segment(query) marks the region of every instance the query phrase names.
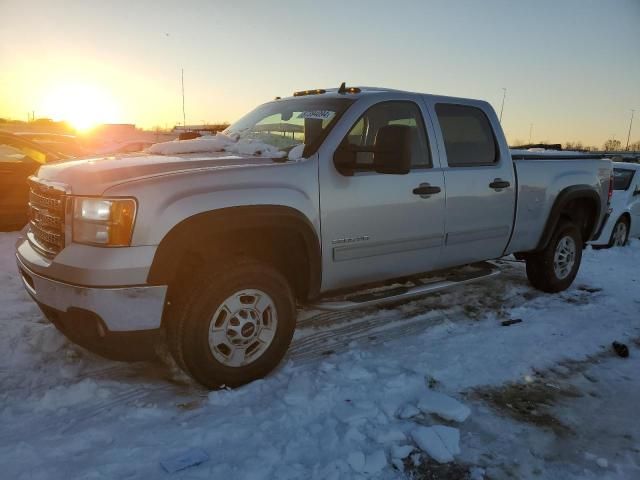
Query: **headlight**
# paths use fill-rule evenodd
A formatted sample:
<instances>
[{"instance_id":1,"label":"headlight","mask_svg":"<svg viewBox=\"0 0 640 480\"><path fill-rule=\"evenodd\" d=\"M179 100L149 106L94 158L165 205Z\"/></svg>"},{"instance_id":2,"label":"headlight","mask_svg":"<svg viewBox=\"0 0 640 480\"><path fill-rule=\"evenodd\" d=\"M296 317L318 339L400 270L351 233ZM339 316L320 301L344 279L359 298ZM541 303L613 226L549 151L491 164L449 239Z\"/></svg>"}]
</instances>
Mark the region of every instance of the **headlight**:
<instances>
[{"instance_id":1,"label":"headlight","mask_svg":"<svg viewBox=\"0 0 640 480\"><path fill-rule=\"evenodd\" d=\"M136 211L136 203L134 199L128 198L113 199L94 197L74 197L73 228L73 241L77 243L106 246L129 246L131 239Z\"/></svg>"}]
</instances>

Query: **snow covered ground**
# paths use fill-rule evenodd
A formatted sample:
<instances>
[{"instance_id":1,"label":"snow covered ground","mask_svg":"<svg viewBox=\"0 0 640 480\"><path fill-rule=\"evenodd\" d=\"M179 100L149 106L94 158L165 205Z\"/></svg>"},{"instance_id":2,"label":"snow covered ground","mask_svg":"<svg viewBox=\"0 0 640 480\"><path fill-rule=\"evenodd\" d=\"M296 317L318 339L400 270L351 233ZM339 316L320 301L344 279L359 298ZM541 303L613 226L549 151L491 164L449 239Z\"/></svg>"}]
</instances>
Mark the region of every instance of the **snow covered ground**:
<instances>
[{"instance_id":1,"label":"snow covered ground","mask_svg":"<svg viewBox=\"0 0 640 480\"><path fill-rule=\"evenodd\" d=\"M544 294L528 287L522 263L501 262L505 274L485 283L430 296L392 308L344 313L301 312L298 331L286 362L269 377L233 391L206 392L163 364L122 364L101 359L71 344L46 322L20 285L12 253L16 233L1 233L0 248L0 478L23 479L275 478L279 479L380 478L462 478L625 479L640 478L640 432L637 407L640 403L640 240L625 248L585 252L582 269L572 289L557 295ZM169 474L160 464L184 453L209 457L202 464ZM610 349L614 339L629 345L630 358L618 358ZM520 323L502 327L501 320L522 319Z\"/></svg>"}]
</instances>

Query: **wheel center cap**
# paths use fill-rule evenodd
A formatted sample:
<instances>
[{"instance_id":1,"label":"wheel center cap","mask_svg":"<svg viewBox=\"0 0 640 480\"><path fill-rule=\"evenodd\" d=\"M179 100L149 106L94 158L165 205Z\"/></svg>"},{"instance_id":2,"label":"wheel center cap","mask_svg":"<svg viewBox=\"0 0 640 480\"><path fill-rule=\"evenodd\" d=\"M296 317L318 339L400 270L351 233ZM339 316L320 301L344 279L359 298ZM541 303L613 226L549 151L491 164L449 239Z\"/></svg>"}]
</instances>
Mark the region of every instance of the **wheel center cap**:
<instances>
[{"instance_id":1,"label":"wheel center cap","mask_svg":"<svg viewBox=\"0 0 640 480\"><path fill-rule=\"evenodd\" d=\"M246 324L242 326L241 331L242 336L244 337L248 337L252 335L255 331L255 325L252 323L246 323Z\"/></svg>"}]
</instances>

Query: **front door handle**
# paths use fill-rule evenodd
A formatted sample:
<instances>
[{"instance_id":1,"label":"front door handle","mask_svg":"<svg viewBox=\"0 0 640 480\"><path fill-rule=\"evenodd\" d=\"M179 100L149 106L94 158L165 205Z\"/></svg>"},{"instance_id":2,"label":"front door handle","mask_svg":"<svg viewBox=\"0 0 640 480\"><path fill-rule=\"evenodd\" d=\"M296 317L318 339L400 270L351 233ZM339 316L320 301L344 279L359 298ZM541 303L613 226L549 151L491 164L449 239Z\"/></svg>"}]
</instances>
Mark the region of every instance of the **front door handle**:
<instances>
[{"instance_id":1,"label":"front door handle","mask_svg":"<svg viewBox=\"0 0 640 480\"><path fill-rule=\"evenodd\" d=\"M441 192L441 188L437 186L432 186L427 183L422 183L417 187L412 190L413 194L419 195L423 198L427 198L431 195L436 194Z\"/></svg>"},{"instance_id":2,"label":"front door handle","mask_svg":"<svg viewBox=\"0 0 640 480\"><path fill-rule=\"evenodd\" d=\"M510 182L508 181L503 180L499 178L495 178L494 181L489 184L489 187L496 190L501 189L507 188L510 186Z\"/></svg>"}]
</instances>

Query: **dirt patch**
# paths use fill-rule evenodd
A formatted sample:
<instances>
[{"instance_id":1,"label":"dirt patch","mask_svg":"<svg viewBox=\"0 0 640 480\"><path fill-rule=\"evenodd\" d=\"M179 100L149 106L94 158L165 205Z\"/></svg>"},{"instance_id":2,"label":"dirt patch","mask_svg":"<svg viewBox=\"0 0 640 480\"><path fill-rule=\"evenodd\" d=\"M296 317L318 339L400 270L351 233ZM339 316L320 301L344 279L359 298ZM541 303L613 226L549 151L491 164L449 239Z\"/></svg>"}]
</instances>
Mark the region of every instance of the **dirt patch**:
<instances>
[{"instance_id":1,"label":"dirt patch","mask_svg":"<svg viewBox=\"0 0 640 480\"><path fill-rule=\"evenodd\" d=\"M529 383L511 383L500 387L477 390L474 395L495 409L510 416L518 421L525 422L552 429L558 435L566 435L572 433L571 429L549 412L549 408L562 396L570 397L581 396L579 392L572 387L565 388L537 379Z\"/></svg>"},{"instance_id":2,"label":"dirt patch","mask_svg":"<svg viewBox=\"0 0 640 480\"><path fill-rule=\"evenodd\" d=\"M525 382L511 383L496 387L490 387L475 389L468 394L470 398L480 399L486 403L492 408L513 418L518 421L524 422L551 429L557 436L573 435L573 430L551 413L551 407L564 398L572 398L581 397L585 394L574 386L570 384L569 380L579 374L583 375L586 379L592 382L598 382L595 378L589 375L586 371L592 365L608 358L615 356L611 348L604 348L600 352L580 360L567 360L545 370L536 371L532 377L528 377ZM633 343L640 342L639 337L632 340Z\"/></svg>"},{"instance_id":3,"label":"dirt patch","mask_svg":"<svg viewBox=\"0 0 640 480\"><path fill-rule=\"evenodd\" d=\"M422 480L468 480L470 477L470 467L464 464L452 463L441 464L434 461L425 455L422 455L417 465L413 461L410 457L404 460L405 472L409 479Z\"/></svg>"}]
</instances>

